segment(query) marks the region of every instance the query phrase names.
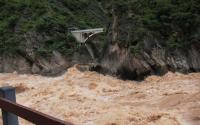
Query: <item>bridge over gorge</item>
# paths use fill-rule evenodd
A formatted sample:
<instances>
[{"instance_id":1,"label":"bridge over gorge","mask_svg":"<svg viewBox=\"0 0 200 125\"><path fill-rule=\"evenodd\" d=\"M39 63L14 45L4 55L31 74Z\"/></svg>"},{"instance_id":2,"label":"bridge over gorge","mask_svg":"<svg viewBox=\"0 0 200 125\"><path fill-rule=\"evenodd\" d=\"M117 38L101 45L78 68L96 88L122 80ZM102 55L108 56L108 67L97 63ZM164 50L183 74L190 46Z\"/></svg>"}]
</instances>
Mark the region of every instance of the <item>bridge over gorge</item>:
<instances>
[{"instance_id":1,"label":"bridge over gorge","mask_svg":"<svg viewBox=\"0 0 200 125\"><path fill-rule=\"evenodd\" d=\"M94 28L96 29L91 29L79 30L75 30L71 31L72 35L75 37L78 42L85 45L89 53L93 60L94 58L95 60L95 56L93 51L91 47L87 42L91 40L97 35L105 31L104 30L103 28Z\"/></svg>"}]
</instances>

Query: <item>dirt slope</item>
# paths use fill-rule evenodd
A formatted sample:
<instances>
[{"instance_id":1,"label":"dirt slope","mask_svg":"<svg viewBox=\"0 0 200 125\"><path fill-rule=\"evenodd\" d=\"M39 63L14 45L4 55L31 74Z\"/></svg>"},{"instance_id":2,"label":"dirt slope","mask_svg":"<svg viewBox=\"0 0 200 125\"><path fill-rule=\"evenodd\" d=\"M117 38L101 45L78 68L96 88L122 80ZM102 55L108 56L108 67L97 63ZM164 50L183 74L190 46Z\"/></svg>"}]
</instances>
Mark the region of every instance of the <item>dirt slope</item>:
<instances>
[{"instance_id":1,"label":"dirt slope","mask_svg":"<svg viewBox=\"0 0 200 125\"><path fill-rule=\"evenodd\" d=\"M0 86L5 86L10 85L16 87L17 91L17 102L21 104L32 108L56 117L73 123L79 125L200 125L200 73L185 75L177 73L167 73L164 77L153 76L147 77L144 82L124 81L108 76L104 76L94 72L80 72L74 67L69 69L67 73L59 77L51 78L34 75L18 75L17 73L7 74L0 74ZM29 123L20 119L21 125L28 125Z\"/></svg>"}]
</instances>

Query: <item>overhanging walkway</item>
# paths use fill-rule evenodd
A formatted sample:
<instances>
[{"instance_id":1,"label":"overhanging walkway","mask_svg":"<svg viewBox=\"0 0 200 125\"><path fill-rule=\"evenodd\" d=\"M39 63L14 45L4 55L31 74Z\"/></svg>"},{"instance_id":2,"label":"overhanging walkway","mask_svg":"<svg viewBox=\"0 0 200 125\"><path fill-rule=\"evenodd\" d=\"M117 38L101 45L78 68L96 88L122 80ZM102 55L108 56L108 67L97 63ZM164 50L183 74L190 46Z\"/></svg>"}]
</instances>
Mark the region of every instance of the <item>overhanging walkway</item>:
<instances>
[{"instance_id":1,"label":"overhanging walkway","mask_svg":"<svg viewBox=\"0 0 200 125\"><path fill-rule=\"evenodd\" d=\"M97 34L104 32L104 29L102 28L96 28L94 29L89 29L81 30L77 30L71 31L72 35L75 37L78 42L82 43L86 43L89 38Z\"/></svg>"},{"instance_id":2,"label":"overhanging walkway","mask_svg":"<svg viewBox=\"0 0 200 125\"><path fill-rule=\"evenodd\" d=\"M87 45L87 41L89 41L96 36L96 35L101 33L105 31L104 30L103 28L97 28L93 29L89 29L81 30L77 30L71 31L72 34L76 39L79 43L83 43L86 47L92 59L95 60L95 56L94 51L93 51L91 46L88 44Z\"/></svg>"}]
</instances>

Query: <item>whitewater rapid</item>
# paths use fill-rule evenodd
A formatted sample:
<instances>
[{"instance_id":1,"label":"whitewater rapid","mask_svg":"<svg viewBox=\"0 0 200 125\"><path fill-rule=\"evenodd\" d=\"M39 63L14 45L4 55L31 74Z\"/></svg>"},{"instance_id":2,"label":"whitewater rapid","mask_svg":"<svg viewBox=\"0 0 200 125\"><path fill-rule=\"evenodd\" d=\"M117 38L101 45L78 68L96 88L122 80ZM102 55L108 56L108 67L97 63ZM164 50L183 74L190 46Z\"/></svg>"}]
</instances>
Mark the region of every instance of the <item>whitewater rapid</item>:
<instances>
[{"instance_id":1,"label":"whitewater rapid","mask_svg":"<svg viewBox=\"0 0 200 125\"><path fill-rule=\"evenodd\" d=\"M200 73L193 73L186 75L178 73L172 73L170 72L161 77L157 76L153 76L147 77L143 82L131 81L123 81L110 76L106 76L93 72L88 71L86 72L81 72L74 67L71 67L66 73L61 76L52 78L50 77L45 77L37 75L32 75L12 73L8 73L0 74L0 86L12 86L16 88L17 94L17 102L21 104L58 118L79 125L200 125ZM32 124L20 119L20 125L27 125Z\"/></svg>"}]
</instances>

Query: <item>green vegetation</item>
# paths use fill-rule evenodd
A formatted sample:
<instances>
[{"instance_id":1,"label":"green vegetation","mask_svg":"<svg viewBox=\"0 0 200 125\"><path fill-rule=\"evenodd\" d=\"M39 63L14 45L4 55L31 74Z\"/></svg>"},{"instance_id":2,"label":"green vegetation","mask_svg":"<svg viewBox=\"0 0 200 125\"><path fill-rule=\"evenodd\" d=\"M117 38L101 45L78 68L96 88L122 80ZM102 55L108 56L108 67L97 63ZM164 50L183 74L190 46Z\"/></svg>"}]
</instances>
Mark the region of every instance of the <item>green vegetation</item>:
<instances>
[{"instance_id":1,"label":"green vegetation","mask_svg":"<svg viewBox=\"0 0 200 125\"><path fill-rule=\"evenodd\" d=\"M68 29L72 27L85 28L98 26L99 24L98 20L96 20L88 13L86 9L90 1L84 0L65 0L61 1L57 0L1 0L0 3L0 52L15 52L18 50L24 50L29 44L33 45L34 51L36 54L45 55L51 54L53 50L57 50L67 55L72 53L78 46L74 38L69 34Z\"/></svg>"},{"instance_id":2,"label":"green vegetation","mask_svg":"<svg viewBox=\"0 0 200 125\"><path fill-rule=\"evenodd\" d=\"M124 14L131 15L127 20L131 20L131 26L130 30L132 37L128 44L137 48L142 44L140 43L145 41L152 42L158 41L158 44L162 45L162 46L170 49L179 48L183 49L188 47L195 43L200 42L200 1L198 0L116 0L112 3L115 5L116 9L120 16L123 16Z\"/></svg>"},{"instance_id":3,"label":"green vegetation","mask_svg":"<svg viewBox=\"0 0 200 125\"><path fill-rule=\"evenodd\" d=\"M15 52L18 50L24 50L30 42L33 46L34 52L43 55L51 54L53 50L57 50L67 55L72 54L74 50L78 47L77 43L73 37L68 33L68 28L74 27L83 28L88 28L105 26L112 21L112 13L113 8L119 18L118 27L119 32L122 38L118 40L120 44L130 48L135 52L138 52L144 45L144 41L155 43L170 49L179 48L186 48L195 43L199 43L200 39L200 0L98 0L98 2L94 0L0 0L0 52ZM97 7L99 1L102 5L104 11L103 11ZM90 12L94 10L94 13ZM120 29L126 29L124 31Z\"/></svg>"}]
</instances>

